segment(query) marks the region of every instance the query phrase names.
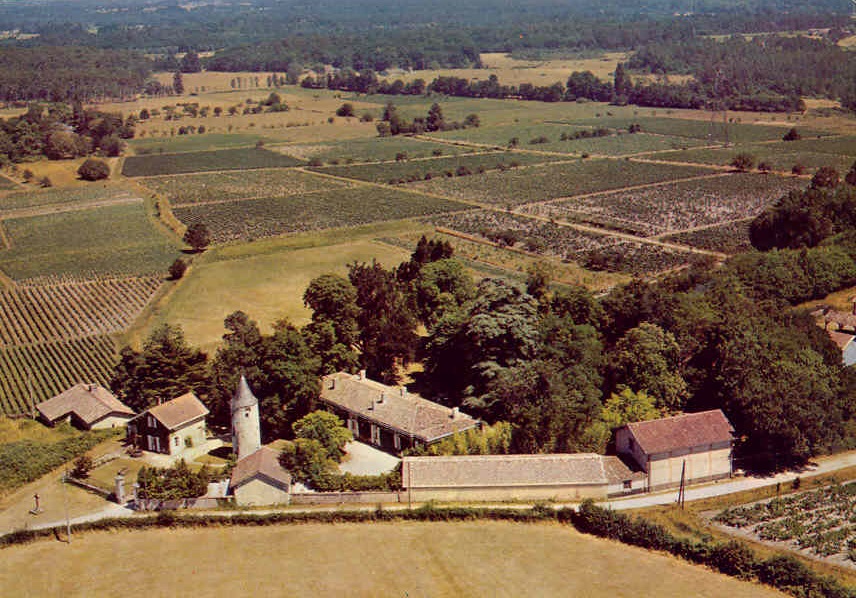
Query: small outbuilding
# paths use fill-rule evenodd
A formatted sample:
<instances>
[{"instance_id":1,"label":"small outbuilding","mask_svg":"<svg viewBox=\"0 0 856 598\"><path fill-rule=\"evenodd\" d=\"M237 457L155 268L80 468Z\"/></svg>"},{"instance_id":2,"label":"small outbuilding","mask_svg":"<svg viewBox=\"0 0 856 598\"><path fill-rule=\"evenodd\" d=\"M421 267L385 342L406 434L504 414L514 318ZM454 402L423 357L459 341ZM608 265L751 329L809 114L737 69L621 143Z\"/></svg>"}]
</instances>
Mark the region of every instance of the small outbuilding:
<instances>
[{"instance_id":1,"label":"small outbuilding","mask_svg":"<svg viewBox=\"0 0 856 598\"><path fill-rule=\"evenodd\" d=\"M367 378L364 371L354 375L344 372L335 373L323 377L319 401L343 419L355 438L390 452L397 453L412 447L430 445L456 433L479 427L480 421L456 409L444 406L408 392L404 387L391 387Z\"/></svg>"},{"instance_id":2,"label":"small outbuilding","mask_svg":"<svg viewBox=\"0 0 856 598\"><path fill-rule=\"evenodd\" d=\"M204 444L207 439L205 419L209 411L193 392L189 392L174 399L151 408L132 419L128 425L128 436L138 448L172 456L180 455L187 449Z\"/></svg>"},{"instance_id":3,"label":"small outbuilding","mask_svg":"<svg viewBox=\"0 0 856 598\"><path fill-rule=\"evenodd\" d=\"M642 422L630 423L616 430L616 451L639 465L646 474L648 491L679 486L683 475L685 483L695 483L731 477L732 473L732 450L734 429L722 410L716 410L686 414Z\"/></svg>"},{"instance_id":4,"label":"small outbuilding","mask_svg":"<svg viewBox=\"0 0 856 598\"><path fill-rule=\"evenodd\" d=\"M134 411L115 397L110 391L97 384L78 383L58 395L36 405L39 417L46 424L52 426L63 421L69 421L76 427L87 430L112 428L125 426L135 415Z\"/></svg>"},{"instance_id":5,"label":"small outbuilding","mask_svg":"<svg viewBox=\"0 0 856 598\"><path fill-rule=\"evenodd\" d=\"M278 452L268 447L261 447L260 449L237 462L232 471L230 482L231 491L235 498L236 504L242 506L258 506L278 504L286 504L290 503L291 475L280 464L278 458Z\"/></svg>"},{"instance_id":6,"label":"small outbuilding","mask_svg":"<svg viewBox=\"0 0 856 598\"><path fill-rule=\"evenodd\" d=\"M573 454L468 455L464 456L403 457L402 484L412 501L470 501L545 500L572 501L588 498L601 498L644 491L645 474L631 470L617 457L587 453Z\"/></svg>"}]
</instances>

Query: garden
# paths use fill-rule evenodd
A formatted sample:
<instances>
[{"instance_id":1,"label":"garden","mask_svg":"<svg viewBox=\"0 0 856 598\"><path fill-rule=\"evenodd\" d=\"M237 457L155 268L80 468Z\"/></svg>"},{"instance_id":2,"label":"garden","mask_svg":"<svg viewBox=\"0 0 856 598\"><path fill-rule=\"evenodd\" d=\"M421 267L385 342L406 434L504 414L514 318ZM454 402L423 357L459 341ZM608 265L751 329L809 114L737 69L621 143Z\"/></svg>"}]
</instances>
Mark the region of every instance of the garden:
<instances>
[{"instance_id":1,"label":"garden","mask_svg":"<svg viewBox=\"0 0 856 598\"><path fill-rule=\"evenodd\" d=\"M856 564L856 481L844 484L837 484L813 491L793 494L739 507L727 509L714 517L713 521L722 525L742 532L760 541L786 543L791 550L807 552L817 557L828 559L841 563Z\"/></svg>"}]
</instances>

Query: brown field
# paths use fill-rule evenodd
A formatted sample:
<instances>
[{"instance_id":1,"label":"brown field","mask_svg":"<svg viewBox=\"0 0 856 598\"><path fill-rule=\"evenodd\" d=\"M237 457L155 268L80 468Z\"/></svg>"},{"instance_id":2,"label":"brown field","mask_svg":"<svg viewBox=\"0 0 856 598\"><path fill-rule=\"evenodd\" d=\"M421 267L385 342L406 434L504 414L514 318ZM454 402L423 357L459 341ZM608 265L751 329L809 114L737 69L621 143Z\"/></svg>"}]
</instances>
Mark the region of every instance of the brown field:
<instances>
[{"instance_id":1,"label":"brown field","mask_svg":"<svg viewBox=\"0 0 856 598\"><path fill-rule=\"evenodd\" d=\"M741 582L673 558L605 540L584 536L567 526L555 524L517 524L500 522L424 523L411 522L391 524L315 524L254 528L175 529L138 532L94 533L76 537L71 545L49 540L4 550L0 562L0 582L7 596L104 596L129 590L149 596L347 595L352 596L585 596L590 598L632 596L685 597L746 597L782 595L761 586Z\"/></svg>"}]
</instances>

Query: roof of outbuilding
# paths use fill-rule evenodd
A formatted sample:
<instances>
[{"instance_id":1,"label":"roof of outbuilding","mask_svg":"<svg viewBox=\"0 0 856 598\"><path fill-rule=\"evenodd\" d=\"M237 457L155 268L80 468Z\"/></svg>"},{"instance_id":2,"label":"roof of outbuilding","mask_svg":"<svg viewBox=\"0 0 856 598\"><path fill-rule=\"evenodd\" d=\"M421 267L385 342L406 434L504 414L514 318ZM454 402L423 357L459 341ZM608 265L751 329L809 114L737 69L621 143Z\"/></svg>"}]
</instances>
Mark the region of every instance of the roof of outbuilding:
<instances>
[{"instance_id":1,"label":"roof of outbuilding","mask_svg":"<svg viewBox=\"0 0 856 598\"><path fill-rule=\"evenodd\" d=\"M363 418L397 430L426 442L430 442L457 432L469 429L478 425L478 421L467 414L449 408L398 388L391 387L358 375L340 372L323 377L320 397L323 401L356 414Z\"/></svg>"},{"instance_id":2,"label":"roof of outbuilding","mask_svg":"<svg viewBox=\"0 0 856 598\"><path fill-rule=\"evenodd\" d=\"M234 488L249 480L258 474L288 486L292 480L290 473L280 465L278 458L278 452L268 447L261 447L260 449L236 463L231 473L230 486Z\"/></svg>"},{"instance_id":3,"label":"roof of outbuilding","mask_svg":"<svg viewBox=\"0 0 856 598\"><path fill-rule=\"evenodd\" d=\"M641 448L647 454L656 454L681 449L730 441L733 437L734 429L722 411L718 409L696 413L684 414L650 421L630 423L626 425Z\"/></svg>"},{"instance_id":4,"label":"roof of outbuilding","mask_svg":"<svg viewBox=\"0 0 856 598\"><path fill-rule=\"evenodd\" d=\"M51 422L67 416L72 413L88 426L111 414L125 415L129 417L134 415L134 411L115 397L110 391L97 384L78 383L58 395L38 404L36 408L45 419Z\"/></svg>"},{"instance_id":5,"label":"roof of outbuilding","mask_svg":"<svg viewBox=\"0 0 856 598\"><path fill-rule=\"evenodd\" d=\"M174 430L179 428L183 425L206 415L210 412L192 391L187 393L160 405L150 408L147 413L154 417L169 430Z\"/></svg>"},{"instance_id":6,"label":"roof of outbuilding","mask_svg":"<svg viewBox=\"0 0 856 598\"><path fill-rule=\"evenodd\" d=\"M403 458L402 481L405 487L419 488L486 487L595 485L617 483L643 477L644 473L631 471L618 457L587 453L573 454L478 455L423 457L407 457Z\"/></svg>"},{"instance_id":7,"label":"roof of outbuilding","mask_svg":"<svg viewBox=\"0 0 856 598\"><path fill-rule=\"evenodd\" d=\"M231 410L233 412L241 408L254 406L258 404L258 401L252 392L244 376L242 375L232 399Z\"/></svg>"}]
</instances>

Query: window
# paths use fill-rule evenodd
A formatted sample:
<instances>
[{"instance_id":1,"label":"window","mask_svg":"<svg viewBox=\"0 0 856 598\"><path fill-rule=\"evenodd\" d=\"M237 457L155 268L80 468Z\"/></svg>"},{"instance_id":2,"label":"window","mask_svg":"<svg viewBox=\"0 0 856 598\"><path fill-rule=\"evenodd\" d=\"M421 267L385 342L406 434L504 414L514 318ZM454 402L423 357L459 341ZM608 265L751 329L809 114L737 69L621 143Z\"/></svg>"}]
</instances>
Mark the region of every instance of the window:
<instances>
[{"instance_id":1,"label":"window","mask_svg":"<svg viewBox=\"0 0 856 598\"><path fill-rule=\"evenodd\" d=\"M156 428L156 423L154 417L148 414L147 419L147 423L148 427L152 428Z\"/></svg>"},{"instance_id":2,"label":"window","mask_svg":"<svg viewBox=\"0 0 856 598\"><path fill-rule=\"evenodd\" d=\"M396 433L395 435L394 433L394 447L397 451L401 449L401 440L400 436Z\"/></svg>"},{"instance_id":3,"label":"window","mask_svg":"<svg viewBox=\"0 0 856 598\"><path fill-rule=\"evenodd\" d=\"M371 441L373 444L380 445L380 428L372 423L371 428Z\"/></svg>"},{"instance_id":4,"label":"window","mask_svg":"<svg viewBox=\"0 0 856 598\"><path fill-rule=\"evenodd\" d=\"M631 490L632 488L632 481L630 480L625 480L623 483L623 488L626 490Z\"/></svg>"},{"instance_id":5,"label":"window","mask_svg":"<svg viewBox=\"0 0 856 598\"><path fill-rule=\"evenodd\" d=\"M174 439L174 446L178 447L179 445L179 438L176 436Z\"/></svg>"}]
</instances>

